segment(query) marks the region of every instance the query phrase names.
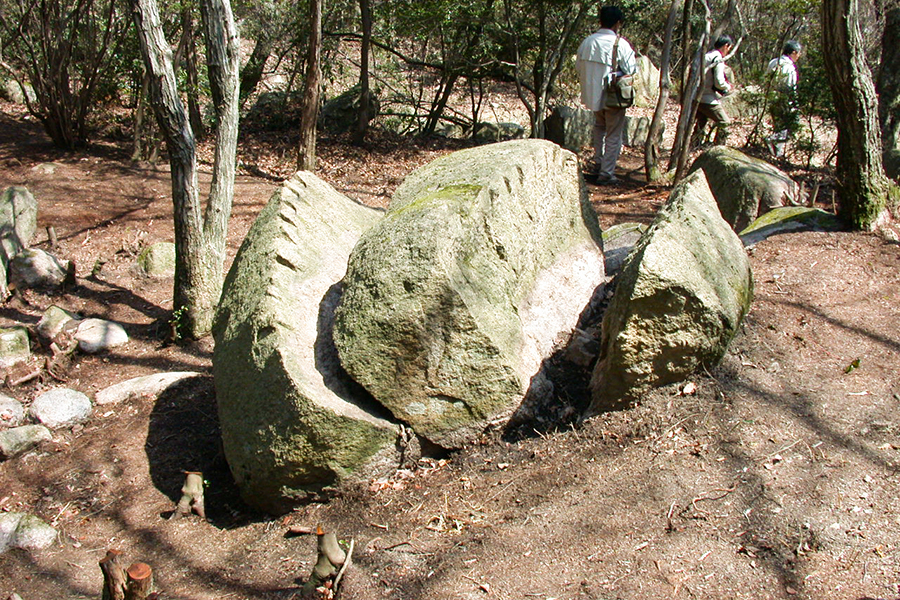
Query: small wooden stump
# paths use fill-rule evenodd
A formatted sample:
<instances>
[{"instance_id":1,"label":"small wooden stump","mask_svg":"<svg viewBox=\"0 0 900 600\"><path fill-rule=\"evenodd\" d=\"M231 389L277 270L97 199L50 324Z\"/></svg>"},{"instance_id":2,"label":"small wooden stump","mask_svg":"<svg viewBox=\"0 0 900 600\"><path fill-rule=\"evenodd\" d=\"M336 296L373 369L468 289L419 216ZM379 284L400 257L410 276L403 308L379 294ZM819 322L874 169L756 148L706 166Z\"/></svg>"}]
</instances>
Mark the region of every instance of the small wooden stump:
<instances>
[{"instance_id":1,"label":"small wooden stump","mask_svg":"<svg viewBox=\"0 0 900 600\"><path fill-rule=\"evenodd\" d=\"M192 510L203 519L206 520L204 500L204 487L203 476L201 472L185 472L185 481L182 490L182 495L171 518L179 517L183 517L191 514Z\"/></svg>"},{"instance_id":2,"label":"small wooden stump","mask_svg":"<svg viewBox=\"0 0 900 600\"><path fill-rule=\"evenodd\" d=\"M316 527L317 538L317 562L303 588L304 597L308 597L320 587L329 587L332 593L337 592L337 586L346 569L350 565L352 558L353 542L351 542L349 552L345 552L340 546L334 533L326 533L320 525Z\"/></svg>"},{"instance_id":3,"label":"small wooden stump","mask_svg":"<svg viewBox=\"0 0 900 600\"><path fill-rule=\"evenodd\" d=\"M124 600L127 582L125 571L122 560L122 553L114 549L109 549L104 558L99 561L99 564L104 577L104 582L102 594L102 600Z\"/></svg>"},{"instance_id":4,"label":"small wooden stump","mask_svg":"<svg viewBox=\"0 0 900 600\"><path fill-rule=\"evenodd\" d=\"M127 578L128 582L125 596L125 600L147 600L152 584L152 570L150 566L145 563L138 562L131 565L126 571Z\"/></svg>"}]
</instances>

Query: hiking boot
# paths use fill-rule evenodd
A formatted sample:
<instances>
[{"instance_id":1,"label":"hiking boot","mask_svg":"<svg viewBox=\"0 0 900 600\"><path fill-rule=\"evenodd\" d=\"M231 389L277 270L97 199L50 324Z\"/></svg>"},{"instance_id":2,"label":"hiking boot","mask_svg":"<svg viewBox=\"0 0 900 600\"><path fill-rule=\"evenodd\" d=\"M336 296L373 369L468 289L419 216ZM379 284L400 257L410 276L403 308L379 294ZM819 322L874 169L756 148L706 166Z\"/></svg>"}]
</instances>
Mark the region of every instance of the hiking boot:
<instances>
[{"instance_id":1,"label":"hiking boot","mask_svg":"<svg viewBox=\"0 0 900 600\"><path fill-rule=\"evenodd\" d=\"M619 179L615 175L609 174L601 174L597 176L596 184L601 185L609 185L618 183Z\"/></svg>"}]
</instances>

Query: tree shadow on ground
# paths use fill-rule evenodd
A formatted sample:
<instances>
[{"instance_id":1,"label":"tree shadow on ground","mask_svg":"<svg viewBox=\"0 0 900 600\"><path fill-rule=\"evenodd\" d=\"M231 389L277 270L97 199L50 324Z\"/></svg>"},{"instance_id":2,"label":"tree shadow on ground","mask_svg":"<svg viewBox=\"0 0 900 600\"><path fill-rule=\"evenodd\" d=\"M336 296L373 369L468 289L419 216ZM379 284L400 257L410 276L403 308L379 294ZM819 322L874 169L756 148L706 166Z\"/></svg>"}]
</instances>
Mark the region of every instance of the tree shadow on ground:
<instances>
[{"instance_id":1,"label":"tree shadow on ground","mask_svg":"<svg viewBox=\"0 0 900 600\"><path fill-rule=\"evenodd\" d=\"M222 445L213 381L211 377L194 377L179 382L171 386L159 396L150 415L145 449L148 460L151 479L155 487L172 500L172 510L180 497L186 472L202 472L205 482L206 515L209 522L218 528L232 528L252 522L255 518L241 499L227 464Z\"/></svg>"}]
</instances>

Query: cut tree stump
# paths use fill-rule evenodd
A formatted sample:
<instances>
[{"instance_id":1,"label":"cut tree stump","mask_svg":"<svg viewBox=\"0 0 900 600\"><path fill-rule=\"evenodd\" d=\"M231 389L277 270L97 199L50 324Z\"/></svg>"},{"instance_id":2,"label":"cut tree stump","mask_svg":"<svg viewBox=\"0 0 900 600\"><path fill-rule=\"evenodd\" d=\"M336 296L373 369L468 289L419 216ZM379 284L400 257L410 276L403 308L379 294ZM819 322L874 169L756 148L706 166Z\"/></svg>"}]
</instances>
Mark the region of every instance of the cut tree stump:
<instances>
[{"instance_id":1,"label":"cut tree stump","mask_svg":"<svg viewBox=\"0 0 900 600\"><path fill-rule=\"evenodd\" d=\"M99 564L104 577L104 581L102 595L102 600L124 600L127 582L124 566L122 560L122 553L114 549L109 549L104 558L99 561Z\"/></svg>"},{"instance_id":2,"label":"cut tree stump","mask_svg":"<svg viewBox=\"0 0 900 600\"><path fill-rule=\"evenodd\" d=\"M186 477L182 490L182 496L177 505L175 511L170 518L181 517L187 516L193 511L203 519L206 520L204 501L204 487L203 476L201 472L185 472Z\"/></svg>"},{"instance_id":3,"label":"cut tree stump","mask_svg":"<svg viewBox=\"0 0 900 600\"><path fill-rule=\"evenodd\" d=\"M131 565L126 571L128 582L125 596L125 600L147 600L152 586L152 570L150 566L144 563L137 562Z\"/></svg>"},{"instance_id":4,"label":"cut tree stump","mask_svg":"<svg viewBox=\"0 0 900 600\"><path fill-rule=\"evenodd\" d=\"M330 588L332 594L337 592L337 585L351 561L352 557L353 542L351 541L349 553L344 551L340 546L334 533L326 533L320 524L316 529L317 537L317 561L307 581L303 587L303 597L310 597L320 587Z\"/></svg>"}]
</instances>

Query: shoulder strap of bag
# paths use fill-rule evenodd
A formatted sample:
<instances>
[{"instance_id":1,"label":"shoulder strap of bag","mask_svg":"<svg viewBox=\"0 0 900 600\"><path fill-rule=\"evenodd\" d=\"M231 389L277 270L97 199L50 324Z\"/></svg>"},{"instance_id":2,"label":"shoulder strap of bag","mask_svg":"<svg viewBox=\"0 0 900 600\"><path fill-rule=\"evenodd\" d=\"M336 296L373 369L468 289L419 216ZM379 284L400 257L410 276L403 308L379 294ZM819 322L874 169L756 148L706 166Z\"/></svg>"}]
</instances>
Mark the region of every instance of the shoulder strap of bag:
<instances>
[{"instance_id":1,"label":"shoulder strap of bag","mask_svg":"<svg viewBox=\"0 0 900 600\"><path fill-rule=\"evenodd\" d=\"M614 74L617 69L617 50L619 42L621 36L617 35L614 44L612 54L612 60L611 69Z\"/></svg>"}]
</instances>

